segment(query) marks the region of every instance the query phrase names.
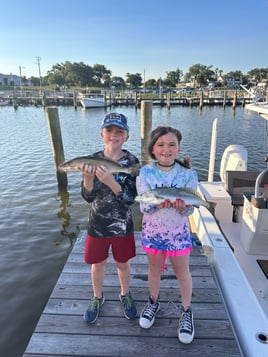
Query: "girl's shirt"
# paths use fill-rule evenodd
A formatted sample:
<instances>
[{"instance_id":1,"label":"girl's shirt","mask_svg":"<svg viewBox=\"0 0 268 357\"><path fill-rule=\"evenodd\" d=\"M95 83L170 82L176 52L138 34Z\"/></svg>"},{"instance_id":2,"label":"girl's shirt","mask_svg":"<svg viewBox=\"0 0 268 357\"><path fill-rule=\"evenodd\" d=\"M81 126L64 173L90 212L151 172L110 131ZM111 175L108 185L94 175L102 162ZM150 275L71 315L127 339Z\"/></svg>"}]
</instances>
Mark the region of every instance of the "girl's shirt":
<instances>
[{"instance_id":1,"label":"girl's shirt","mask_svg":"<svg viewBox=\"0 0 268 357\"><path fill-rule=\"evenodd\" d=\"M142 245L145 247L160 250L168 250L172 251L188 249L191 248L191 238L188 217L193 211L194 207L187 208L184 212L180 212L174 208L166 208L160 209L155 206L156 205L141 203L140 208L143 214L142 231ZM156 165L156 163L152 163L142 167L140 170L140 174L137 178L137 190L139 194L158 187L187 187L196 190L198 181L196 170L185 168L178 163L168 172L160 170Z\"/></svg>"},{"instance_id":2,"label":"girl's shirt","mask_svg":"<svg viewBox=\"0 0 268 357\"><path fill-rule=\"evenodd\" d=\"M82 196L89 204L88 230L88 234L93 237L123 237L128 235L133 232L133 224L130 206L134 201L136 194L137 196L136 185L136 177L130 175L125 173L117 173L119 174L114 174L115 180L120 184L122 193L118 196L113 193L110 188L101 182L95 177L93 190L89 193L84 189L82 181L81 192ZM127 150L123 150L124 154L118 161L122 166L129 166L139 163L138 159ZM99 157L104 157L103 151L99 151L92 155L94 156Z\"/></svg>"}]
</instances>

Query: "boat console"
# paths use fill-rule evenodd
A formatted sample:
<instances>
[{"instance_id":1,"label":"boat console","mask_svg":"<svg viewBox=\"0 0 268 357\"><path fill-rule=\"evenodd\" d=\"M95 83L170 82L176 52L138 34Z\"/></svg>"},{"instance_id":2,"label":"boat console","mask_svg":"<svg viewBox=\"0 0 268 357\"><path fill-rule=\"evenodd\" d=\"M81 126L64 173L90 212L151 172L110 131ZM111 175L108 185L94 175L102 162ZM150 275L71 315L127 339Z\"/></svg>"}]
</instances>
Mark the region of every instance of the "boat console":
<instances>
[{"instance_id":1,"label":"boat console","mask_svg":"<svg viewBox=\"0 0 268 357\"><path fill-rule=\"evenodd\" d=\"M245 193L244 196L244 200L242 220L240 237L241 243L244 248L248 254L257 254L268 255L268 170L263 170L258 176L256 180L255 189L255 194L253 195Z\"/></svg>"}]
</instances>

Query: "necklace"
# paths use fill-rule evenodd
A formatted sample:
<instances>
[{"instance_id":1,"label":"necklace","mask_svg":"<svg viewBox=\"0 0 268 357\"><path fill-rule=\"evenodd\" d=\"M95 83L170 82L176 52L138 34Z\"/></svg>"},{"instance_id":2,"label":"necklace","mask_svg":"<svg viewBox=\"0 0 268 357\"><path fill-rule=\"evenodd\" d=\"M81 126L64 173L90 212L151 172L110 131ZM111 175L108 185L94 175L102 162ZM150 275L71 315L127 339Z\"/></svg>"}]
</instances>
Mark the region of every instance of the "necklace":
<instances>
[{"instance_id":1,"label":"necklace","mask_svg":"<svg viewBox=\"0 0 268 357\"><path fill-rule=\"evenodd\" d=\"M175 160L172 164L166 165L162 164L159 162L157 162L157 165L161 167L169 168L174 166L175 164Z\"/></svg>"}]
</instances>

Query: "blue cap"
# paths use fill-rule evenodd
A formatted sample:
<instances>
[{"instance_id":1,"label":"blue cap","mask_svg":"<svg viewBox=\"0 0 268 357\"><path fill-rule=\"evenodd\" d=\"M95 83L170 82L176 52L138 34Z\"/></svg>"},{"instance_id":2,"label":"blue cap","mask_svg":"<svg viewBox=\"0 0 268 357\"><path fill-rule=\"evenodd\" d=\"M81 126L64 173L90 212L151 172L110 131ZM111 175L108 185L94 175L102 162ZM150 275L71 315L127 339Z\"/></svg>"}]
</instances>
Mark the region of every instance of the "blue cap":
<instances>
[{"instance_id":1,"label":"blue cap","mask_svg":"<svg viewBox=\"0 0 268 357\"><path fill-rule=\"evenodd\" d=\"M129 127L127 123L127 119L123 114L115 113L108 113L104 118L102 122L101 129L105 128L105 127L114 125L122 128L127 131L129 131Z\"/></svg>"}]
</instances>

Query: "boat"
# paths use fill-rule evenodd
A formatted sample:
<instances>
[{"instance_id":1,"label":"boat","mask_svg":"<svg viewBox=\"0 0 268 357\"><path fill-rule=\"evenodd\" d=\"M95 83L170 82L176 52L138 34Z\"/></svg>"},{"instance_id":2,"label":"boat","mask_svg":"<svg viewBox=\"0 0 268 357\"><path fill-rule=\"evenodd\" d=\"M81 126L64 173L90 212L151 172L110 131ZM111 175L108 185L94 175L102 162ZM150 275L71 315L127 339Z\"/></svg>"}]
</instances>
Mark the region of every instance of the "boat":
<instances>
[{"instance_id":1,"label":"boat","mask_svg":"<svg viewBox=\"0 0 268 357\"><path fill-rule=\"evenodd\" d=\"M247 357L268 356L268 191L268 168L260 172L251 172L247 170L247 151L244 146L231 144L224 151L221 159L220 172L220 179L216 182L213 177L213 161L215 156L216 134L216 125L212 132L211 149L211 157L208 181L199 181L198 186L198 191L207 201L211 202L211 211L204 207L196 208L190 219L191 225L202 245L202 249L208 260L222 296L241 351L241 355Z\"/></svg>"},{"instance_id":2,"label":"boat","mask_svg":"<svg viewBox=\"0 0 268 357\"><path fill-rule=\"evenodd\" d=\"M256 112L262 116L265 120L268 120L268 102L256 102L254 103L246 104L245 107L247 109Z\"/></svg>"},{"instance_id":3,"label":"boat","mask_svg":"<svg viewBox=\"0 0 268 357\"><path fill-rule=\"evenodd\" d=\"M6 106L10 104L10 100L6 99L8 100L4 99L0 99L0 106Z\"/></svg>"},{"instance_id":4,"label":"boat","mask_svg":"<svg viewBox=\"0 0 268 357\"><path fill-rule=\"evenodd\" d=\"M94 108L105 108L107 105L105 95L98 91L99 92L88 92L84 94L80 93L79 94L79 99L83 109Z\"/></svg>"},{"instance_id":5,"label":"boat","mask_svg":"<svg viewBox=\"0 0 268 357\"><path fill-rule=\"evenodd\" d=\"M253 91L248 90L245 86L241 85L240 85L250 96L251 97L253 102L245 105L245 108L252 111L257 112L260 116L266 120L268 120L268 102L264 101L260 101L260 98L258 94Z\"/></svg>"}]
</instances>

